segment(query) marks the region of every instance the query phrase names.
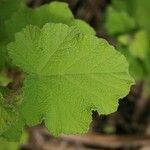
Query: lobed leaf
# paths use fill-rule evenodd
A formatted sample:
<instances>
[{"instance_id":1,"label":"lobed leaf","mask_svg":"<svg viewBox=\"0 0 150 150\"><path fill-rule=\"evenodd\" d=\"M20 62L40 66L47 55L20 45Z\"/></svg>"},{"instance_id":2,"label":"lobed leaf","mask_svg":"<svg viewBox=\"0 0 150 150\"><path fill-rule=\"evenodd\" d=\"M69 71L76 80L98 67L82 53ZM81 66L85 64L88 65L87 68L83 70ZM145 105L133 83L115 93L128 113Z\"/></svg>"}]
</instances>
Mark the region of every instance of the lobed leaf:
<instances>
[{"instance_id":1,"label":"lobed leaf","mask_svg":"<svg viewBox=\"0 0 150 150\"><path fill-rule=\"evenodd\" d=\"M82 34L78 28L74 27L69 27L63 24L48 23L41 29L35 26L30 25L25 28L15 36L15 41L8 45L9 54L12 59L14 64L22 69L27 75L24 85L23 92L23 100L21 108L21 114L23 119L27 125L32 126L44 121L50 132L56 135L63 133L69 134L74 133L82 133L87 132L91 118L91 111L96 110L101 114L107 114L115 111L118 105L117 100L128 94L130 87L134 80L130 76L128 70L128 64L124 56L118 52L104 40L88 34Z\"/></svg>"}]
</instances>

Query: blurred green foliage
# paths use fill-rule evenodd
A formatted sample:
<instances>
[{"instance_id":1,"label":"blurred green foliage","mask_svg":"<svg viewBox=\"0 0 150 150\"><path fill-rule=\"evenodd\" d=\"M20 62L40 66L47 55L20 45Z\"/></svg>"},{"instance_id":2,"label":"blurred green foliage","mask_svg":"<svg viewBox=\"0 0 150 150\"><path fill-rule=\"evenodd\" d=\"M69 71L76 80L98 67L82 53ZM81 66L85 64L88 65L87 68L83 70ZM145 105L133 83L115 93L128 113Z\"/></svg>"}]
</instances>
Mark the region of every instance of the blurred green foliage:
<instances>
[{"instance_id":1,"label":"blurred green foliage","mask_svg":"<svg viewBox=\"0 0 150 150\"><path fill-rule=\"evenodd\" d=\"M105 17L105 21L104 25L109 35L113 37L116 41L116 45L117 49L121 51L126 57L128 60L130 64L130 71L131 73L137 81L141 80L147 82L145 83L149 85L149 90L150 88L150 36L150 1L148 0L112 0L112 2L108 7L106 11Z\"/></svg>"},{"instance_id":2,"label":"blurred green foliage","mask_svg":"<svg viewBox=\"0 0 150 150\"><path fill-rule=\"evenodd\" d=\"M27 25L32 24L30 25L35 25L39 27L41 27L46 23L50 22L57 23L63 23L68 25L69 26L75 26L80 29L83 33L95 34L95 33L94 29L90 27L87 23L81 20L77 19L75 19L70 9L69 8L67 3L59 2L53 2L49 4L46 4L40 7L32 9L32 8L27 7L26 3L25 5L25 0L3 0L1 1L0 2L0 50L0 70L4 68L6 64L11 65L9 58L7 54L7 50L6 46L9 42L13 40L14 38L15 33L18 32Z\"/></svg>"},{"instance_id":3,"label":"blurred green foliage","mask_svg":"<svg viewBox=\"0 0 150 150\"><path fill-rule=\"evenodd\" d=\"M23 0L0 0L0 70L5 67L6 62L8 62L6 47L6 44L8 40L6 33L5 26L5 21L10 18L10 17L14 11L16 11L22 4L23 6Z\"/></svg>"},{"instance_id":4,"label":"blurred green foliage","mask_svg":"<svg viewBox=\"0 0 150 150\"><path fill-rule=\"evenodd\" d=\"M19 150L19 146L27 142L28 136L26 132L23 132L23 133L19 142L15 142L9 141L4 138L0 138L0 150Z\"/></svg>"}]
</instances>

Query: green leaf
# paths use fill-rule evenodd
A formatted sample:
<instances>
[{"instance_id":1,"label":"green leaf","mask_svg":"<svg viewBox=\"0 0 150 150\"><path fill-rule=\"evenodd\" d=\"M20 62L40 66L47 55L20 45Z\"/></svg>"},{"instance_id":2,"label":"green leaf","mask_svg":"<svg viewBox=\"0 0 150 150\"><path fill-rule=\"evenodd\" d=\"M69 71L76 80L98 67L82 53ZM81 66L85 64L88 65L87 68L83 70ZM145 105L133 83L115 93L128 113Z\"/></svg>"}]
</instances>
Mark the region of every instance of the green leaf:
<instances>
[{"instance_id":1,"label":"green leaf","mask_svg":"<svg viewBox=\"0 0 150 150\"><path fill-rule=\"evenodd\" d=\"M2 42L0 42L0 71L5 67L6 57L6 48L4 43Z\"/></svg>"},{"instance_id":2,"label":"green leaf","mask_svg":"<svg viewBox=\"0 0 150 150\"><path fill-rule=\"evenodd\" d=\"M46 125L50 132L56 135L63 133L69 134L74 133L83 133L87 131L91 120L91 111L96 110L101 114L106 114L116 111L118 104L118 99L127 95L130 87L134 80L130 76L128 70L128 64L124 56L118 52L104 40L88 34L86 35L81 33L77 28L68 26L61 24L55 24L51 23L46 25L41 29L35 26L28 26L20 32L15 35L15 42L10 43L8 46L9 54L12 59L14 64L22 69L27 75L24 85L23 91L24 99L21 108L21 112L23 119L27 125L32 126L38 124L44 120Z\"/></svg>"},{"instance_id":3,"label":"green leaf","mask_svg":"<svg viewBox=\"0 0 150 150\"><path fill-rule=\"evenodd\" d=\"M12 80L5 75L7 74L0 73L0 86L4 86L4 87L8 85Z\"/></svg>"},{"instance_id":4,"label":"green leaf","mask_svg":"<svg viewBox=\"0 0 150 150\"><path fill-rule=\"evenodd\" d=\"M21 101L22 103L22 95L17 94L16 96L12 96L12 94L9 90L9 94L7 91L7 95L5 94L6 96L5 101L6 102L2 105L6 107L4 108L8 110L7 111L11 114L9 114L12 119L14 120L10 120L12 122L8 122L10 121L5 117L5 115L2 116L9 121L6 122L10 124L6 125L8 124L4 125L6 126L5 130L3 130L0 134L0 136L8 140L8 141L12 141L15 142L19 141L23 131L24 123L19 112ZM11 95L11 98L9 98L9 95Z\"/></svg>"},{"instance_id":5,"label":"green leaf","mask_svg":"<svg viewBox=\"0 0 150 150\"><path fill-rule=\"evenodd\" d=\"M85 22L79 19L74 19L74 21L72 21L69 23L67 24L70 26L74 26L79 28L82 33L95 35L96 33L92 27L89 26L91 25L89 25Z\"/></svg>"},{"instance_id":6,"label":"green leaf","mask_svg":"<svg viewBox=\"0 0 150 150\"><path fill-rule=\"evenodd\" d=\"M1 16L0 14L0 20L4 20L3 21L9 18L14 11L17 11L15 10L21 6L19 5L23 5L23 2L26 2L23 0L1 0L0 3L0 12Z\"/></svg>"},{"instance_id":7,"label":"green leaf","mask_svg":"<svg viewBox=\"0 0 150 150\"><path fill-rule=\"evenodd\" d=\"M126 12L132 16L136 21L137 25L141 28L147 30L150 34L150 19L149 21L150 15L150 1L148 0L141 0L143 1L139 0L113 0L113 4L112 2L113 7L120 11L124 10Z\"/></svg>"},{"instance_id":8,"label":"green leaf","mask_svg":"<svg viewBox=\"0 0 150 150\"><path fill-rule=\"evenodd\" d=\"M4 40L5 37L6 39L5 32L4 21L8 19L9 19L13 12L17 10L21 4L23 0L0 0L0 40Z\"/></svg>"},{"instance_id":9,"label":"green leaf","mask_svg":"<svg viewBox=\"0 0 150 150\"><path fill-rule=\"evenodd\" d=\"M134 7L133 1L135 0L112 0L112 4L111 5L118 11L124 11L130 14L133 12L133 5Z\"/></svg>"},{"instance_id":10,"label":"green leaf","mask_svg":"<svg viewBox=\"0 0 150 150\"><path fill-rule=\"evenodd\" d=\"M131 0L135 3L132 4L134 4L132 8L133 8L133 14L136 19L136 20L140 27L146 30L150 33L150 18L149 20L150 16L150 1L146 0L141 0L143 1L139 0Z\"/></svg>"},{"instance_id":11,"label":"green leaf","mask_svg":"<svg viewBox=\"0 0 150 150\"><path fill-rule=\"evenodd\" d=\"M0 71L4 68L8 59L7 56L6 45L8 40L5 28L5 23L4 25L5 20L9 19L13 12L17 10L22 3L23 6L22 1L24 0L0 0Z\"/></svg>"},{"instance_id":12,"label":"green leaf","mask_svg":"<svg viewBox=\"0 0 150 150\"><path fill-rule=\"evenodd\" d=\"M2 21L3 25L3 26L0 26L3 32L5 33L1 33L0 31L0 34L5 35L5 37L3 35L2 39L3 40L4 40L2 44L0 44L0 57L1 55L0 64L0 70L4 68L6 64L10 63L10 61L7 56L6 44L10 41L14 39L14 35L17 31L18 32L27 25L31 25L29 24L40 26L38 27L42 27L45 23L51 22L58 23L62 23L66 24L70 26L75 26L79 28L83 33L90 34L95 34L95 33L94 29L89 26L88 24L83 21L76 19L75 20L71 11L68 7L68 4L64 3L57 2L53 2L49 4L44 5L38 8L33 9L29 8L21 2L21 0L18 0L14 2L14 0L13 0L10 3L6 0L7 2L4 7L5 9L8 4L8 8L10 7L9 5L13 3L12 8L10 10L11 13L6 12L6 15L8 17L4 17ZM5 13L5 11L2 7L2 10L0 10L0 12ZM20 6L20 8L18 9L16 8ZM5 22L5 26L4 27L4 22ZM10 18L10 14L12 14L11 16ZM14 4L17 3L17 5ZM4 20L8 19L7 20L7 21Z\"/></svg>"},{"instance_id":13,"label":"green leaf","mask_svg":"<svg viewBox=\"0 0 150 150\"><path fill-rule=\"evenodd\" d=\"M140 1L142 0L112 0L111 7L107 9L107 14L108 18L106 18L106 26L108 30L110 33L108 34L120 34L120 26L121 22L125 25L130 25L127 20L119 19L119 16L121 16L121 12L125 12L132 20L134 20L135 27L128 31L130 31L131 32L125 34L117 37L117 42L119 43L116 43L119 50L121 51L125 48L124 52L122 53L126 53L126 57L130 65L130 71L136 80L141 80L149 83L150 79L150 71L149 67L150 61L150 42L149 38L150 28L149 23L150 25L149 17L150 19L150 2L146 0ZM115 19L113 17L113 10L115 10L117 14ZM112 11L108 9L112 8ZM120 46L121 44L121 48L119 48ZM128 28L129 27L125 28L128 29ZM118 18L117 17L118 14Z\"/></svg>"},{"instance_id":14,"label":"green leaf","mask_svg":"<svg viewBox=\"0 0 150 150\"><path fill-rule=\"evenodd\" d=\"M1 114L0 119L0 135L8 129L11 125L12 124L13 124L16 119L17 114L16 113L14 109L7 105L1 93L0 94L0 116Z\"/></svg>"},{"instance_id":15,"label":"green leaf","mask_svg":"<svg viewBox=\"0 0 150 150\"><path fill-rule=\"evenodd\" d=\"M136 81L144 81L146 76L147 76L144 65L143 66L143 62L140 62L138 59L134 58L131 57L130 59L128 58L129 59L130 67L130 72L132 76L133 76Z\"/></svg>"},{"instance_id":16,"label":"green leaf","mask_svg":"<svg viewBox=\"0 0 150 150\"><path fill-rule=\"evenodd\" d=\"M129 38L127 43L126 44L121 43L123 42L119 40L117 44L117 49L126 57L128 62L129 62L130 65L129 66L130 73L134 78L137 81L143 81L147 82L147 79L148 81L150 76L149 61L149 54L147 54L147 58L143 59L145 60L138 58L140 57L136 57L132 55L131 54L129 50L130 44L132 43L132 39L129 35L128 39ZM125 37L127 36L125 35L124 35ZM128 42L128 45L126 45L127 44ZM125 48L125 44L126 46Z\"/></svg>"},{"instance_id":17,"label":"green leaf","mask_svg":"<svg viewBox=\"0 0 150 150\"><path fill-rule=\"evenodd\" d=\"M135 57L139 58L143 60L147 58L148 51L150 50L150 44L149 44L150 42L147 32L143 30L138 31L135 35L134 38L134 39L130 45L129 46L129 50L132 56Z\"/></svg>"},{"instance_id":18,"label":"green leaf","mask_svg":"<svg viewBox=\"0 0 150 150\"><path fill-rule=\"evenodd\" d=\"M0 138L0 149L3 150L19 150L21 145L28 143L27 142L28 136L26 132L23 132L21 136L22 137L17 140L19 141L11 141L4 138Z\"/></svg>"},{"instance_id":19,"label":"green leaf","mask_svg":"<svg viewBox=\"0 0 150 150\"><path fill-rule=\"evenodd\" d=\"M9 90L8 89L8 88L0 86L0 93L5 96Z\"/></svg>"},{"instance_id":20,"label":"green leaf","mask_svg":"<svg viewBox=\"0 0 150 150\"><path fill-rule=\"evenodd\" d=\"M135 24L134 19L130 16L124 11L118 11L116 10L112 7L108 7L106 14L105 21L105 27L109 34L113 35L118 34L124 33L130 31L135 28Z\"/></svg>"},{"instance_id":21,"label":"green leaf","mask_svg":"<svg viewBox=\"0 0 150 150\"><path fill-rule=\"evenodd\" d=\"M63 23L72 26L76 26L84 33L95 34L95 32L89 25L84 22L83 21L74 19L74 17L70 9L69 8L67 3L56 2L52 2L52 3L44 5L38 8L33 9L25 7L21 7L20 10L19 10L12 15L11 20L10 18L7 22L6 20L6 27L9 39L14 39L14 35L17 31L18 32L27 25L35 25L39 27L41 27L46 23L52 22L53 23Z\"/></svg>"},{"instance_id":22,"label":"green leaf","mask_svg":"<svg viewBox=\"0 0 150 150\"><path fill-rule=\"evenodd\" d=\"M0 149L3 150L17 150L19 146L19 143L17 142L8 142L6 139L0 138Z\"/></svg>"},{"instance_id":23,"label":"green leaf","mask_svg":"<svg viewBox=\"0 0 150 150\"><path fill-rule=\"evenodd\" d=\"M123 45L124 46L129 46L130 45L132 41L132 37L128 34L125 34L121 35L117 37L117 41L118 43Z\"/></svg>"},{"instance_id":24,"label":"green leaf","mask_svg":"<svg viewBox=\"0 0 150 150\"><path fill-rule=\"evenodd\" d=\"M18 118L21 116L18 116L17 120L14 121L7 129L7 130L2 133L1 136L2 137L8 140L8 141L12 141L15 142L19 141L21 137L23 132L23 128L24 124L21 118Z\"/></svg>"}]
</instances>

